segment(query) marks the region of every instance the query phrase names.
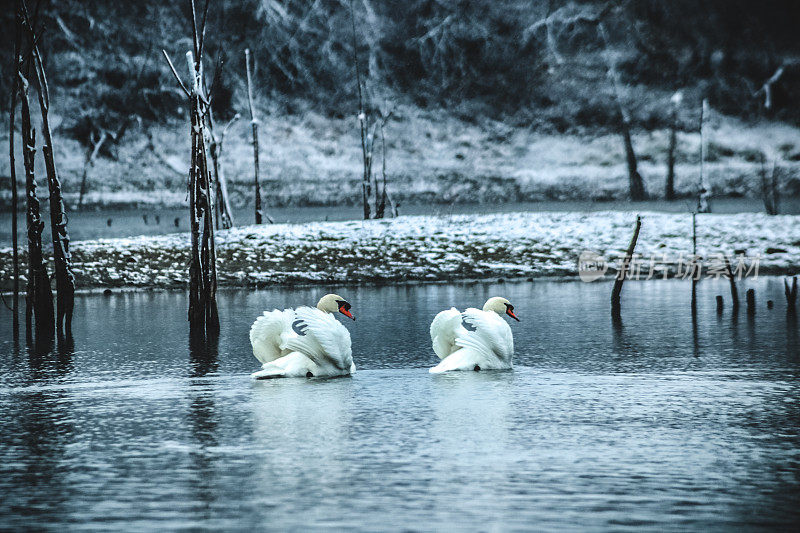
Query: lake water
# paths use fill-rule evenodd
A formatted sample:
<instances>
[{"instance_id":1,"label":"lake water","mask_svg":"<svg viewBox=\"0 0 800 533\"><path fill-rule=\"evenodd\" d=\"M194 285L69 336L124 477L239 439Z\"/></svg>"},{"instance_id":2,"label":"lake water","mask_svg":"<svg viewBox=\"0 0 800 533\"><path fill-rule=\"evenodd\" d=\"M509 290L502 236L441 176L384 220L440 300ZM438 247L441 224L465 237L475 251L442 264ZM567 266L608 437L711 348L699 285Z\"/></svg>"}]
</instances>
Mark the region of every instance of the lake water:
<instances>
[{"instance_id":1,"label":"lake water","mask_svg":"<svg viewBox=\"0 0 800 533\"><path fill-rule=\"evenodd\" d=\"M69 217L69 232L73 240L153 235L189 230L188 208L156 209L144 208L140 209L85 211L70 212ZM595 211L608 210L680 212L690 213L697 206L692 198L673 201L654 200L641 202L619 201L596 202L588 201L553 201L495 204L445 204L403 205L401 209L402 215L424 215L481 214L501 212ZM339 206L299 207L270 207L264 209L276 223L302 223L312 221L361 220L363 213L361 207L356 205ZM760 200L744 198L720 198L713 201L714 213L764 212L764 206ZM7 212L0 212L0 246L11 246L11 214ZM254 224L254 212L252 208L234 210L234 218L237 225ZM800 198L784 198L781 203L781 214L800 214ZM24 211L22 209L19 220L19 243L26 243ZM42 212L45 223L43 242L50 243L49 214L44 208Z\"/></svg>"},{"instance_id":2,"label":"lake water","mask_svg":"<svg viewBox=\"0 0 800 533\"><path fill-rule=\"evenodd\" d=\"M79 296L76 306L74 345L40 355L15 349L8 337L9 311L0 310L0 529L22 528L128 530L220 529L487 530L542 529L717 530L797 527L800 520L800 354L797 319L786 315L781 280L764 278L746 283L757 290L758 313L716 316L714 295L728 294L725 282L701 281L697 321L689 315L689 284L680 280L629 282L623 292L623 325L612 325L609 315L610 284L548 281L496 284L473 283L359 288L333 287L352 302L357 322L347 322L359 371L349 379L252 381L248 374L258 368L246 337L251 322L263 309L315 302L328 288L222 291L219 299L222 333L218 346L205 351L188 346L184 293L140 293ZM511 324L517 349L514 372L472 372L433 376L426 369L436 363L426 329L436 312L451 305L478 305L495 293L510 298L523 322Z\"/></svg>"}]
</instances>

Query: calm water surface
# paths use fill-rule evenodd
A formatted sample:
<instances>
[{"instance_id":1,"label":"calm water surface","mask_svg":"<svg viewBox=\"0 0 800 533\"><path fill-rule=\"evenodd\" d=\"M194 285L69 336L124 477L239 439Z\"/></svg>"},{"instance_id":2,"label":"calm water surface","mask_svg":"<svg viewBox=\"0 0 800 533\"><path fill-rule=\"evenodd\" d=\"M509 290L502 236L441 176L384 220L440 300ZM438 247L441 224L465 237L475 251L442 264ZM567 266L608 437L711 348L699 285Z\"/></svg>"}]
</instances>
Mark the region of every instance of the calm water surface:
<instances>
[{"instance_id":1,"label":"calm water surface","mask_svg":"<svg viewBox=\"0 0 800 533\"><path fill-rule=\"evenodd\" d=\"M351 379L253 381L247 375L258 368L246 338L250 324L262 309L314 302L330 288L222 292L219 299L223 333L216 349L191 349L185 321L186 296L181 293L142 293L79 297L73 345L39 355L15 348L8 338L9 311L0 311L0 476L0 530L34 525L50 529L340 529L377 530L458 528L472 530L564 529L699 530L791 528L800 522L800 365L797 320L786 316L780 279L763 279L747 284L757 290L759 308L755 316L715 315L714 295L728 293L725 283L702 281L697 322L693 324L689 311L689 285L681 281L631 282L624 288L622 325L612 326L608 311L609 284L548 281L335 289L350 299L359 320L348 323L359 370ZM517 350L514 372L429 375L426 369L436 363L426 330L435 313L448 305L479 305L494 293L510 298L523 321L512 324ZM766 298L775 299L775 309L766 309Z\"/></svg>"}]
</instances>

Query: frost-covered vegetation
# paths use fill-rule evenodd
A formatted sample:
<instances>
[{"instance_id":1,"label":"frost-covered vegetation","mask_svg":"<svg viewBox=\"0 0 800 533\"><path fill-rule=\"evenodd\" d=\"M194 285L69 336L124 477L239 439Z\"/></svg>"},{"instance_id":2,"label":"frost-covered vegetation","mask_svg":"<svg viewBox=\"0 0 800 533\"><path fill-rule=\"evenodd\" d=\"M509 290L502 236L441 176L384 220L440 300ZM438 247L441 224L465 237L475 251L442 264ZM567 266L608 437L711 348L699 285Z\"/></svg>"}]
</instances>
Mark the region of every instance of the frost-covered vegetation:
<instances>
[{"instance_id":1,"label":"frost-covered vegetation","mask_svg":"<svg viewBox=\"0 0 800 533\"><path fill-rule=\"evenodd\" d=\"M221 286L261 286L272 283L367 283L560 276L576 276L578 255L583 251L594 251L612 260L626 249L635 217L633 213L618 212L507 213L481 216L407 217L378 221L328 222L239 227L217 233L218 276ZM73 246L73 264L79 287L143 287L177 288L186 286L189 240L186 234L75 242ZM746 254L749 267L757 256L760 274L794 274L800 271L800 216L771 216L756 214L714 215L697 216L698 255L709 260L719 254ZM692 253L690 214L645 213L636 252L645 258L656 257L677 260ZM0 278L9 286L10 248L0 249Z\"/></svg>"}]
</instances>

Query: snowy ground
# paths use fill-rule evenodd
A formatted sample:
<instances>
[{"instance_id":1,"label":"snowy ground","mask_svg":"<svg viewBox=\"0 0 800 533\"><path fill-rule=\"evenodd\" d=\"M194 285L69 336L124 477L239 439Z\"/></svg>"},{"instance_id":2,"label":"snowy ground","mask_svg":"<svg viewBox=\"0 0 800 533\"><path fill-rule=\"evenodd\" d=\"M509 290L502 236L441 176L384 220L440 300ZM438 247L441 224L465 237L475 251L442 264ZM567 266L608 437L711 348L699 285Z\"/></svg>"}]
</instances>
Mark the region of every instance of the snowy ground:
<instances>
[{"instance_id":1,"label":"snowy ground","mask_svg":"<svg viewBox=\"0 0 800 533\"><path fill-rule=\"evenodd\" d=\"M613 265L628 246L636 214L628 212L550 213L505 213L489 215L410 216L380 221L327 222L239 227L217 233L219 284L225 286L261 286L271 283L374 283L419 280L484 279L578 275L577 260L582 251L592 251L606 257ZM189 239L186 233L168 235L75 242L72 247L75 271L79 288L115 287L168 288L186 286ZM708 262L708 274L713 272L712 260L719 255L744 254L747 269L757 263L759 274L793 274L800 271L800 217L745 213L729 215L697 215L697 253ZM643 223L636 252L642 256L642 272L649 270L651 260L668 263L671 272L692 252L690 214L642 213ZM9 247L0 249L0 274L4 288L10 288L11 254Z\"/></svg>"},{"instance_id":2,"label":"snowy ground","mask_svg":"<svg viewBox=\"0 0 800 533\"><path fill-rule=\"evenodd\" d=\"M486 119L468 123L444 112L401 107L387 127L387 174L391 195L401 204L499 203L556 200L607 200L628 198L628 181L624 150L619 135L594 132L554 135ZM267 206L320 206L353 205L361 202L361 149L355 117L332 118L309 112L293 116L266 114L260 126L262 196ZM185 207L190 148L186 123L174 120L150 130L154 145L139 128L132 129L114 151L116 158L100 157L88 174L86 208ZM760 197L761 152L765 154L769 165L774 160L784 197L800 194L800 129L778 122L748 123L715 114L710 124L706 175L714 197ZM240 120L227 136L222 159L233 204L241 207L253 203L253 164L250 125ZM636 130L633 141L647 190L655 198L663 198L669 132ZM56 128L57 161L67 204L76 206L86 151ZM694 197L699 180L700 135L695 131L679 133L676 157L676 193ZM8 158L0 158L0 209L9 209ZM24 180L21 153L17 158L17 180ZM7 143L7 133L0 124L0 144ZM40 197L46 197L46 187L40 179ZM376 158L375 169L378 173L382 165ZM44 169L43 163L37 159L36 169Z\"/></svg>"}]
</instances>

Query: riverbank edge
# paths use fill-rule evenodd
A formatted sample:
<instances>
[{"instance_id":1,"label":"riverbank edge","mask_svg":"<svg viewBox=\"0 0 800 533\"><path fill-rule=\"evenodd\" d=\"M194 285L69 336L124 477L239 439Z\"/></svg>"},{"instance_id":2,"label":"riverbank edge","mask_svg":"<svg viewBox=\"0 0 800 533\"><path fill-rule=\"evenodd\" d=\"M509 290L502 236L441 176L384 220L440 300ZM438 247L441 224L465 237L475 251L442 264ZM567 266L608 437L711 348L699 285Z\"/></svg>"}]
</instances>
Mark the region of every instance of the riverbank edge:
<instances>
[{"instance_id":1,"label":"riverbank edge","mask_svg":"<svg viewBox=\"0 0 800 533\"><path fill-rule=\"evenodd\" d=\"M413 216L374 221L322 222L239 227L217 233L218 287L247 288L326 286L374 286L407 283L491 282L536 279L577 280L579 255L586 250L605 257L605 279L612 278L630 238L636 212L519 212L483 215ZM72 249L76 283L81 291L187 289L189 239L186 233L73 242ZM743 213L727 215L697 215L697 254L709 261L721 255L744 260L748 269L757 259L759 275L796 275L800 270L800 216ZM691 214L645 212L637 251L644 260L661 256L669 277L674 277L679 267L676 258L686 259L691 252ZM11 249L3 247L0 252L0 290L11 290ZM643 276L653 267L644 263Z\"/></svg>"}]
</instances>

